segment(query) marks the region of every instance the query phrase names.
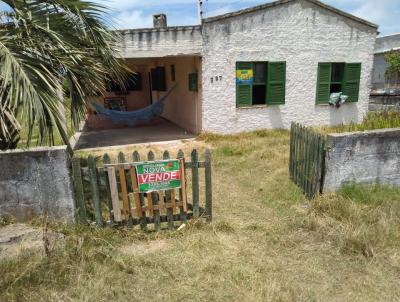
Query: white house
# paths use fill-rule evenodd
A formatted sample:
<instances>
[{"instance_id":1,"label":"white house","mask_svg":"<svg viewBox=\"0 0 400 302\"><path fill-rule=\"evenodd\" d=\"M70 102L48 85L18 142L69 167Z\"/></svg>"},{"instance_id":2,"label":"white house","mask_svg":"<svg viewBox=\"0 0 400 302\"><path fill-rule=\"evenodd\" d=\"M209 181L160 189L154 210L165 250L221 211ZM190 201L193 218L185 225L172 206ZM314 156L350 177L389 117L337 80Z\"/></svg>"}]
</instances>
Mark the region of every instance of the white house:
<instances>
[{"instance_id":1,"label":"white house","mask_svg":"<svg viewBox=\"0 0 400 302\"><path fill-rule=\"evenodd\" d=\"M107 107L116 102L129 111L144 107L159 99L174 85L178 84L166 102L162 117L193 133L207 132L230 133L268 128L288 128L293 120L309 125L331 125L353 121L359 122L367 112L377 25L351 15L315 0L282 0L214 17L203 19L201 25L193 26L167 27L166 15L161 14L154 17L154 28L119 31L122 36L121 55L138 74L139 80L129 93L122 95L112 92L104 98L96 100ZM349 96L349 100L339 108L327 104L331 92L342 92ZM88 122L93 127L108 125L106 121L94 116Z\"/></svg>"}]
</instances>

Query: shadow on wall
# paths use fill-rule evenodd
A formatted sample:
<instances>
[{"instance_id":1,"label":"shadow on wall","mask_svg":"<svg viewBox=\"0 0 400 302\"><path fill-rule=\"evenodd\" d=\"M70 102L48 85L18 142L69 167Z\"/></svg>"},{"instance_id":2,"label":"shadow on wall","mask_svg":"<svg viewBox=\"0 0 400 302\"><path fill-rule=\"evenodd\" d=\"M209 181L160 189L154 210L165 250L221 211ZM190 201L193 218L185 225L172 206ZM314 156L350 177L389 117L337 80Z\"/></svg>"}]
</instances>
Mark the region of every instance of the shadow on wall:
<instances>
[{"instance_id":1,"label":"shadow on wall","mask_svg":"<svg viewBox=\"0 0 400 302\"><path fill-rule=\"evenodd\" d=\"M282 114L280 106L271 106L269 111L268 109L268 117L271 122L271 124L272 128L276 128L281 129L285 128L285 126L283 122Z\"/></svg>"},{"instance_id":2,"label":"shadow on wall","mask_svg":"<svg viewBox=\"0 0 400 302\"><path fill-rule=\"evenodd\" d=\"M348 104L344 104L339 108L331 107L329 108L330 114L330 125L348 124L352 122L357 123L359 122L359 110L356 103L352 103Z\"/></svg>"}]
</instances>

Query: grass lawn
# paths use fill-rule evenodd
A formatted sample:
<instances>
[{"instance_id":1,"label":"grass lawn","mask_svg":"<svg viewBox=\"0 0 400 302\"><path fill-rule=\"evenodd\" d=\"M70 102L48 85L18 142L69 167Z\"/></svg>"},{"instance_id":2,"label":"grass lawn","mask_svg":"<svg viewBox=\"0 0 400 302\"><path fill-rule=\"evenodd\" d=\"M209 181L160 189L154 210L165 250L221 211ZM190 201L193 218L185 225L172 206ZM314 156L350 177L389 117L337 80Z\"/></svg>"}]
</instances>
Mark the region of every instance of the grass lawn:
<instances>
[{"instance_id":1,"label":"grass lawn","mask_svg":"<svg viewBox=\"0 0 400 302\"><path fill-rule=\"evenodd\" d=\"M200 221L193 223L181 231L142 232L138 230L118 230L52 225L51 228L65 234L65 247L54 250L48 257L38 253L27 254L12 260L0 260L0 301L252 301L397 301L400 296L399 278L400 270L400 189L378 186L369 187L349 186L337 194L325 195L309 203L298 188L290 181L288 176L289 136L288 131L259 131L235 136L206 136L202 138L213 150L214 222L208 225Z\"/></svg>"}]
</instances>

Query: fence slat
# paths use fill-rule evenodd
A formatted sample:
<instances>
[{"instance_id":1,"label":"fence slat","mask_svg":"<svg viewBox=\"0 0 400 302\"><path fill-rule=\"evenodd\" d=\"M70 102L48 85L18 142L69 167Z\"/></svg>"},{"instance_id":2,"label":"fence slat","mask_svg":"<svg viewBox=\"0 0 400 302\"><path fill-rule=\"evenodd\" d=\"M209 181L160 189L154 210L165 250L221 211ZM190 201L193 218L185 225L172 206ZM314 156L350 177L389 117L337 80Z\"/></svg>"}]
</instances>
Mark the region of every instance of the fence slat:
<instances>
[{"instance_id":1,"label":"fence slat","mask_svg":"<svg viewBox=\"0 0 400 302\"><path fill-rule=\"evenodd\" d=\"M294 137L293 133L294 127L294 122L291 122L290 135L289 159L289 174L291 179L293 179L293 157L294 153L293 146Z\"/></svg>"},{"instance_id":2,"label":"fence slat","mask_svg":"<svg viewBox=\"0 0 400 302\"><path fill-rule=\"evenodd\" d=\"M109 182L107 170L106 169L102 169L100 173L101 176L104 180L106 190L107 200L107 206L109 210L109 215L111 223L112 225L114 222L113 211L111 194L109 186ZM111 160L108 154L106 153L105 153L102 160L104 165L112 163L111 162Z\"/></svg>"},{"instance_id":3,"label":"fence slat","mask_svg":"<svg viewBox=\"0 0 400 302\"><path fill-rule=\"evenodd\" d=\"M108 167L107 169L107 173L108 175L110 192L112 203L114 222L121 222L121 211L119 202L118 189L116 177L116 171L115 167Z\"/></svg>"},{"instance_id":4,"label":"fence slat","mask_svg":"<svg viewBox=\"0 0 400 302\"><path fill-rule=\"evenodd\" d=\"M211 150L207 149L206 148L205 155L205 204L206 218L207 222L211 222L212 220L212 181L211 154Z\"/></svg>"},{"instance_id":5,"label":"fence slat","mask_svg":"<svg viewBox=\"0 0 400 302\"><path fill-rule=\"evenodd\" d=\"M136 214L139 220L141 220L142 216L142 207L140 201L140 197L137 178L136 172L134 167L132 167L130 168L131 174L130 172L133 191L133 196L135 204L136 210Z\"/></svg>"},{"instance_id":6,"label":"fence slat","mask_svg":"<svg viewBox=\"0 0 400 302\"><path fill-rule=\"evenodd\" d=\"M174 228L173 213L173 208L169 208L169 206L166 211L167 213L168 228L171 230L175 229ZM165 193L166 201L167 203L171 202L172 204L172 190L167 190L163 193ZM168 151L166 149L163 154L163 159L166 160L170 159L170 156Z\"/></svg>"},{"instance_id":7,"label":"fence slat","mask_svg":"<svg viewBox=\"0 0 400 302\"><path fill-rule=\"evenodd\" d=\"M161 230L161 224L160 213L160 209L157 209L153 211L154 229L157 231ZM161 202L157 193L155 192L151 192L153 193L147 193L147 202L150 203L150 202L154 205L160 206ZM155 160L155 156L153 152L153 151L150 150L147 155L147 157L149 161L153 161Z\"/></svg>"},{"instance_id":8,"label":"fence slat","mask_svg":"<svg viewBox=\"0 0 400 302\"><path fill-rule=\"evenodd\" d=\"M308 188L309 178L309 172L310 154L310 139L311 131L305 131L305 167L304 172L305 176L304 185L303 184L305 193L306 191L307 196L310 196L310 193L307 188Z\"/></svg>"},{"instance_id":9,"label":"fence slat","mask_svg":"<svg viewBox=\"0 0 400 302\"><path fill-rule=\"evenodd\" d=\"M121 167L117 170L119 170L120 184L123 203L123 209L125 221L128 225L130 227L132 227L133 223L132 224L131 207L129 197L128 195L127 180L126 172L124 167ZM118 155L118 162L121 163L126 163L125 156L121 151Z\"/></svg>"},{"instance_id":10,"label":"fence slat","mask_svg":"<svg viewBox=\"0 0 400 302\"><path fill-rule=\"evenodd\" d=\"M91 189L92 197L94 208L94 212L97 226L103 226L103 221L101 211L101 207L99 195L98 178L97 170L95 160L93 156L89 156L88 159L89 177L90 175Z\"/></svg>"},{"instance_id":11,"label":"fence slat","mask_svg":"<svg viewBox=\"0 0 400 302\"><path fill-rule=\"evenodd\" d=\"M194 149L191 154L191 159L192 165L191 169L192 173L192 194L193 210L193 214L194 218L198 218L199 216L199 182L198 161L198 153L196 149Z\"/></svg>"},{"instance_id":12,"label":"fence slat","mask_svg":"<svg viewBox=\"0 0 400 302\"><path fill-rule=\"evenodd\" d=\"M181 170L180 170L182 182L182 186L179 190L179 200L182 204L180 207L180 218L182 223L185 224L187 223L187 208L186 187L186 178L185 167L185 163L184 156L185 158L184 152L180 149L178 152L177 157L180 161L180 166Z\"/></svg>"},{"instance_id":13,"label":"fence slat","mask_svg":"<svg viewBox=\"0 0 400 302\"><path fill-rule=\"evenodd\" d=\"M307 188L307 190L310 194L310 196L314 195L314 192L313 185L315 181L315 164L316 166L315 159L315 150L317 134L313 132L311 133L310 146L310 151L309 158L310 156L309 176L309 180Z\"/></svg>"},{"instance_id":14,"label":"fence slat","mask_svg":"<svg viewBox=\"0 0 400 302\"><path fill-rule=\"evenodd\" d=\"M144 211L141 209L145 206L144 195L145 194L140 193L136 193L140 195L138 195L139 201L139 205L136 205L136 207L140 209L141 213L139 217L140 224L140 228L143 230L147 229L147 222L146 211ZM136 162L140 162L140 156L138 152L136 151L134 151L132 155L133 157L133 161ZM136 179L136 183L137 183L136 172L134 178ZM139 192L138 188L137 191L138 192Z\"/></svg>"},{"instance_id":15,"label":"fence slat","mask_svg":"<svg viewBox=\"0 0 400 302\"><path fill-rule=\"evenodd\" d=\"M79 222L85 224L83 223L87 223L86 212L85 202L81 168L80 162L80 158L76 157L72 159L72 164L73 182L75 190L75 196L78 218Z\"/></svg>"}]
</instances>

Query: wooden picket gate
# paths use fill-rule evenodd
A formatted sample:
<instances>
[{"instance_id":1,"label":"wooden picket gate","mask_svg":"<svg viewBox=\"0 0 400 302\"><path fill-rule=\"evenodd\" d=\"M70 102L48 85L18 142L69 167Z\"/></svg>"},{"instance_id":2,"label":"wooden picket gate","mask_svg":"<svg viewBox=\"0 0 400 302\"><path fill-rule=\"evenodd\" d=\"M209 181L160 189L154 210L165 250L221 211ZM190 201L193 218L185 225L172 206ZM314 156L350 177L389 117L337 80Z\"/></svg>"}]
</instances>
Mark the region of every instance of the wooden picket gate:
<instances>
[{"instance_id":1,"label":"wooden picket gate","mask_svg":"<svg viewBox=\"0 0 400 302\"><path fill-rule=\"evenodd\" d=\"M141 162L139 153L135 151L132 155L132 160L126 160L124 153L118 153L118 163L112 163L108 154L104 154L101 165L96 167L96 160L92 155L84 159L76 157L72 159L72 167L77 213L77 220L83 224L93 219L98 226L113 225L111 226L125 225L129 227L140 225L141 229L147 229L149 224L153 224L156 231L162 229L162 223L166 222L169 229L174 229L176 220L185 223L192 218L197 219L203 217L210 223L212 219L212 190L211 167L211 152L207 149L204 155L204 161L199 161L199 155L197 150L191 151L191 162L185 161L184 153L180 150L176 157L180 162L182 182L181 188L149 193L138 193L135 171L135 163ZM200 201L200 184L204 183L204 202ZM150 150L146 160L155 161L155 154ZM164 151L162 160L170 159L169 151ZM204 182L200 180L199 169L204 169ZM191 203L187 200L188 186L191 192ZM191 183L187 182L187 173L191 176Z\"/></svg>"},{"instance_id":2,"label":"wooden picket gate","mask_svg":"<svg viewBox=\"0 0 400 302\"><path fill-rule=\"evenodd\" d=\"M314 198L318 193L322 193L325 161L325 149L326 141L323 135L315 131L300 124L292 122L291 126L290 145L289 174L292 180L300 187L301 187L308 198Z\"/></svg>"}]
</instances>

